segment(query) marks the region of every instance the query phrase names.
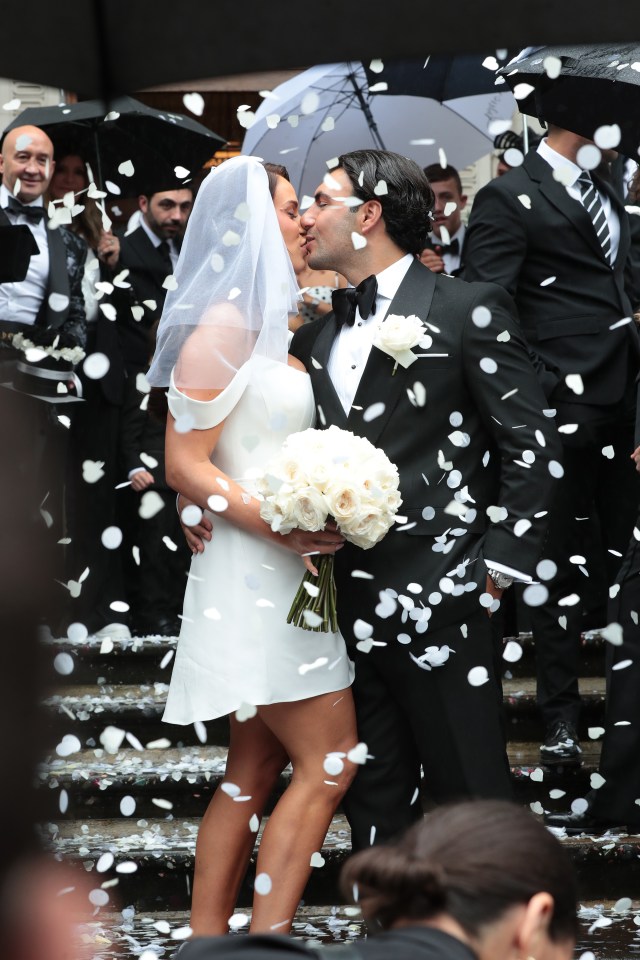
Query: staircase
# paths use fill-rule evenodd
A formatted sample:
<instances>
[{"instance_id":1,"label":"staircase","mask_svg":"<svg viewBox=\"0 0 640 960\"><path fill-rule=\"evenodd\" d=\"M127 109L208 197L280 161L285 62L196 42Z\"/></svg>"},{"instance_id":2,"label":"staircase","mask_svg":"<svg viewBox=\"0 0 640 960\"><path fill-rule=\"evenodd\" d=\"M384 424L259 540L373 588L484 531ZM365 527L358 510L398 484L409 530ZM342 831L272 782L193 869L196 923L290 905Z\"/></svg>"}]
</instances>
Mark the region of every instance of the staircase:
<instances>
[{"instance_id":1,"label":"staircase","mask_svg":"<svg viewBox=\"0 0 640 960\"><path fill-rule=\"evenodd\" d=\"M83 933L101 960L122 956L169 957L187 933L188 912L198 820L223 776L228 732L225 720L181 728L161 723L176 639L153 637L121 641L85 639L44 640L58 668L59 685L47 701L57 731L58 751L40 771L41 790L46 794L49 821L45 826L46 840L57 855L81 864L94 880L98 894L95 920ZM566 809L574 798L584 796L598 767L604 700L604 641L594 632L583 636L582 727L583 764L580 768L546 769L539 764L540 722L536 711L532 638L525 634L516 639L523 652L518 662L504 662L504 696L515 798L541 815L543 810ZM593 950L598 958L630 957L640 949L634 915L621 898L640 899L640 836L562 839L576 865L584 907L582 911L583 949ZM343 815L336 815L323 849L324 866L313 871L295 927L296 934L328 942L352 939L362 933L358 910L334 904L339 871L350 850L349 829ZM242 888L239 912L250 904L255 858ZM278 789L285 789L290 773L284 772Z\"/></svg>"}]
</instances>

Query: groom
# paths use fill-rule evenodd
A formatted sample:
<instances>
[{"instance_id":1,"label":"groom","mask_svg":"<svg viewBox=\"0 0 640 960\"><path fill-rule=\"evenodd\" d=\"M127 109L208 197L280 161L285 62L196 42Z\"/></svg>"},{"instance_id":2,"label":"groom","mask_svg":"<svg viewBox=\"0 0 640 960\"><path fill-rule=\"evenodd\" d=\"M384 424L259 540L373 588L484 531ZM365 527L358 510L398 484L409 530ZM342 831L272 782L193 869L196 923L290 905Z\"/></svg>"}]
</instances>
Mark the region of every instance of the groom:
<instances>
[{"instance_id":1,"label":"groom","mask_svg":"<svg viewBox=\"0 0 640 960\"><path fill-rule=\"evenodd\" d=\"M510 797L511 791L501 720L501 691L493 667L490 609L509 579L531 580L542 549L548 505L559 447L553 420L543 412L546 402L529 361L509 296L496 284L469 284L428 270L416 259L425 244L434 193L418 165L391 152L364 150L344 155L316 191L314 202L302 217L311 268L341 272L355 289L337 293L333 313L298 330L290 348L311 374L320 428L333 424L365 437L383 450L399 469L403 521L369 552L348 544L335 556L340 626L356 665L354 691L360 740L367 743L369 758L359 771L345 803L355 849L386 840L420 817L421 765L428 798L438 802L465 797ZM378 323L391 315L418 316L426 325L426 337L413 351L418 358L406 369L373 342Z\"/></svg>"}]
</instances>

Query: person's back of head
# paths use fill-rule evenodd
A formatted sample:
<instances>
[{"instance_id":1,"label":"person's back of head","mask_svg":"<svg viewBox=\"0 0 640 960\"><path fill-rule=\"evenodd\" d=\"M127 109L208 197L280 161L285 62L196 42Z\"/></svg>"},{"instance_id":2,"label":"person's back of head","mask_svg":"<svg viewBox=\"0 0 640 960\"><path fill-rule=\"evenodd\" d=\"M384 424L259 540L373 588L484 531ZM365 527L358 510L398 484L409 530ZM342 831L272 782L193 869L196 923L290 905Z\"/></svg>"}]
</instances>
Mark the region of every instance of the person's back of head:
<instances>
[{"instance_id":1,"label":"person's back of head","mask_svg":"<svg viewBox=\"0 0 640 960\"><path fill-rule=\"evenodd\" d=\"M361 852L346 863L341 880L343 892L358 902L366 920L385 930L406 923L425 924L444 915L453 919L475 946L487 927L499 922L515 907L528 904L542 892L553 899L546 931L549 942L564 947L575 940L577 888L572 864L558 840L526 810L506 801L473 801L438 808L394 842Z\"/></svg>"}]
</instances>

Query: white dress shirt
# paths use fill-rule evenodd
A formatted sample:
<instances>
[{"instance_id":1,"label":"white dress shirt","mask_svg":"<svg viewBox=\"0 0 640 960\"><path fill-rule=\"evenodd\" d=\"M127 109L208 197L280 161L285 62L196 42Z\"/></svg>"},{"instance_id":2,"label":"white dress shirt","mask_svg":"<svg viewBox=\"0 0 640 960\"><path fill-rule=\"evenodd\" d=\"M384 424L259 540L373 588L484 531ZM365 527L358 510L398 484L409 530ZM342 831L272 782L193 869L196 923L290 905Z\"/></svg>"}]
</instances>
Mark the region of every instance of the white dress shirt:
<instances>
[{"instance_id":1,"label":"white dress shirt","mask_svg":"<svg viewBox=\"0 0 640 960\"><path fill-rule=\"evenodd\" d=\"M458 253L454 254L444 250L442 254L443 264L444 262L445 273L450 274L459 269L461 265L461 257L466 229L465 224L461 224L455 234L450 237L450 243L457 239L459 244L459 248ZM438 239L434 230L433 241L437 243Z\"/></svg>"},{"instance_id":2,"label":"white dress shirt","mask_svg":"<svg viewBox=\"0 0 640 960\"><path fill-rule=\"evenodd\" d=\"M0 204L12 225L28 225L38 245L39 253L31 256L27 273L23 281L0 284L0 319L27 325L34 325L47 290L49 271L49 258L46 216L36 224L22 215L13 213L6 209L12 195L5 185L0 184ZM40 197L27 206L43 206L43 199Z\"/></svg>"},{"instance_id":3,"label":"white dress shirt","mask_svg":"<svg viewBox=\"0 0 640 960\"><path fill-rule=\"evenodd\" d=\"M349 414L359 384L371 350L377 324L385 318L390 304L415 258L411 254L407 254L377 275L378 289L376 297L376 310L365 321L357 308L353 326L343 325L333 344L327 369L346 414Z\"/></svg>"},{"instance_id":4,"label":"white dress shirt","mask_svg":"<svg viewBox=\"0 0 640 960\"><path fill-rule=\"evenodd\" d=\"M143 215L140 220L140 225L156 249L161 245L164 241L154 233L148 225ZM178 261L179 253L172 238L167 239L167 240L172 265L174 272Z\"/></svg>"},{"instance_id":5,"label":"white dress shirt","mask_svg":"<svg viewBox=\"0 0 640 960\"><path fill-rule=\"evenodd\" d=\"M565 185L568 194L582 205L580 188L576 181L584 171L579 166L560 154L548 145L547 140L543 139L537 147L538 154L555 170L563 169L563 177L560 182ZM618 251L620 235L620 225L618 216L613 209L608 195L597 190L609 228L611 243L611 264L615 263Z\"/></svg>"}]
</instances>

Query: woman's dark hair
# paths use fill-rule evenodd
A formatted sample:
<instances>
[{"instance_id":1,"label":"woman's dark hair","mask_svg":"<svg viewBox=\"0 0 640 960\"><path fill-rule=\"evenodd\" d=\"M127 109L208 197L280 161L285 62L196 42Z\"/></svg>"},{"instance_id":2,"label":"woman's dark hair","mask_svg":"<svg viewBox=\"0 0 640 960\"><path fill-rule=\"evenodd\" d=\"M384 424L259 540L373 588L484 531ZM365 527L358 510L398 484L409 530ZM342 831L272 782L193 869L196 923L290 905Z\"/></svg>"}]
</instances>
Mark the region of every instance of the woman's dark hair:
<instances>
[{"instance_id":1,"label":"woman's dark hair","mask_svg":"<svg viewBox=\"0 0 640 960\"><path fill-rule=\"evenodd\" d=\"M376 150L358 150L338 157L338 165L345 171L351 182L354 195L364 201L375 200L381 203L383 217L388 235L403 251L416 255L424 249L427 236L431 230L431 215L435 202L434 194L423 171L414 161L392 152ZM383 180L386 184L386 193L376 194L375 188Z\"/></svg>"},{"instance_id":2,"label":"woman's dark hair","mask_svg":"<svg viewBox=\"0 0 640 960\"><path fill-rule=\"evenodd\" d=\"M547 892L553 897L554 907L549 929L550 938L556 942L575 938L577 929L576 911L577 891L575 874L570 860L557 839L525 809L505 801L473 801L437 808L395 842L374 847L355 855L346 863L341 876L342 891L361 906L364 917L386 930L399 920L424 921L443 913L453 918L469 936L476 937L482 928L498 920L511 907L528 902L536 893Z\"/></svg>"},{"instance_id":3,"label":"woman's dark hair","mask_svg":"<svg viewBox=\"0 0 640 960\"><path fill-rule=\"evenodd\" d=\"M273 200L279 176L290 182L290 177L287 169L284 165L265 161L262 162L268 176L269 191Z\"/></svg>"},{"instance_id":4,"label":"woman's dark hair","mask_svg":"<svg viewBox=\"0 0 640 960\"><path fill-rule=\"evenodd\" d=\"M147 410L151 416L165 424L168 412L167 387L153 387L150 391ZM263 161L263 165L267 173L268 179L268 185L270 194L273 200L279 176L290 182L290 177L287 169L284 165L280 164ZM157 330L157 322L153 329L153 335L154 341Z\"/></svg>"},{"instance_id":5,"label":"woman's dark hair","mask_svg":"<svg viewBox=\"0 0 640 960\"><path fill-rule=\"evenodd\" d=\"M103 228L102 215L96 204L95 200L89 197L85 193L78 198L78 202L85 207L83 211L74 217L69 229L83 238L94 253L97 249ZM85 180L85 186L89 186L89 177L86 168L87 159L84 148L72 139L70 140L58 140L54 145L54 159L58 165L69 156L78 156L82 161L84 166Z\"/></svg>"}]
</instances>

